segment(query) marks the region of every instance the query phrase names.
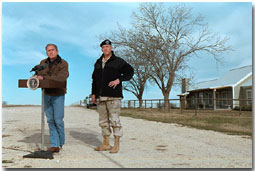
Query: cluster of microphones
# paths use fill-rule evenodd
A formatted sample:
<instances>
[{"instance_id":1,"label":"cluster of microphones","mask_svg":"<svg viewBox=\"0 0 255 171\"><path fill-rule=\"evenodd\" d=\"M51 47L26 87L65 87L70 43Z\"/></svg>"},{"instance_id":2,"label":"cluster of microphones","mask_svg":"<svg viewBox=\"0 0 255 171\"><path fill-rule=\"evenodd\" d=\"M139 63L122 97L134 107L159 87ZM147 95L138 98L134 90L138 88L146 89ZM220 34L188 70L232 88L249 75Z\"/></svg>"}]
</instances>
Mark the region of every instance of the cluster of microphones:
<instances>
[{"instance_id":1,"label":"cluster of microphones","mask_svg":"<svg viewBox=\"0 0 255 171\"><path fill-rule=\"evenodd\" d=\"M47 64L46 63L42 63L44 64L34 66L31 70L30 72L35 71L36 74L38 71L44 70L42 69L46 68Z\"/></svg>"}]
</instances>

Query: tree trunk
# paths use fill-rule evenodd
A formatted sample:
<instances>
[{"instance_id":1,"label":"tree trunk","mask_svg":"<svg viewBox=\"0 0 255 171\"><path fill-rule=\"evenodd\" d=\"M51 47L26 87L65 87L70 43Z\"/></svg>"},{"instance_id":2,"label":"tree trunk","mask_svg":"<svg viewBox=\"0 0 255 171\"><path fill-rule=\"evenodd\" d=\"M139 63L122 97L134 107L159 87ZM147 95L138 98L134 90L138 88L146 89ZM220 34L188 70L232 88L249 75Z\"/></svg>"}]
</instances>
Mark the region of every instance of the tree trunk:
<instances>
[{"instance_id":1,"label":"tree trunk","mask_svg":"<svg viewBox=\"0 0 255 171\"><path fill-rule=\"evenodd\" d=\"M139 108L142 108L143 101L142 96L143 93L141 93L137 95L136 96L139 102Z\"/></svg>"},{"instance_id":2,"label":"tree trunk","mask_svg":"<svg viewBox=\"0 0 255 171\"><path fill-rule=\"evenodd\" d=\"M143 101L141 97L139 100L138 98L139 102L139 108L142 108Z\"/></svg>"},{"instance_id":3,"label":"tree trunk","mask_svg":"<svg viewBox=\"0 0 255 171\"><path fill-rule=\"evenodd\" d=\"M170 106L169 101L169 96L170 92L166 92L165 94L164 92L164 111L167 111Z\"/></svg>"}]
</instances>

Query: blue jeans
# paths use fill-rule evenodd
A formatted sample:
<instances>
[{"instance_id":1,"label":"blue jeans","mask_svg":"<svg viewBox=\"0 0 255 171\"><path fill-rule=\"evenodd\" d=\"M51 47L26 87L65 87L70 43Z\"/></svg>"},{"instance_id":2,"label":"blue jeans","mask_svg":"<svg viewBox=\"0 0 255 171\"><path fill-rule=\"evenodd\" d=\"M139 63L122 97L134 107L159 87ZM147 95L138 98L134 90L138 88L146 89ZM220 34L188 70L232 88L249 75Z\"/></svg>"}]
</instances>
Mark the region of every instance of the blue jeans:
<instances>
[{"instance_id":1,"label":"blue jeans","mask_svg":"<svg viewBox=\"0 0 255 171\"><path fill-rule=\"evenodd\" d=\"M55 96L49 96L45 94L44 99L44 110L46 114L48 126L49 126L50 142L50 147L57 147L61 146L65 144L65 139L64 120L63 122L64 116L64 105L65 95Z\"/></svg>"}]
</instances>

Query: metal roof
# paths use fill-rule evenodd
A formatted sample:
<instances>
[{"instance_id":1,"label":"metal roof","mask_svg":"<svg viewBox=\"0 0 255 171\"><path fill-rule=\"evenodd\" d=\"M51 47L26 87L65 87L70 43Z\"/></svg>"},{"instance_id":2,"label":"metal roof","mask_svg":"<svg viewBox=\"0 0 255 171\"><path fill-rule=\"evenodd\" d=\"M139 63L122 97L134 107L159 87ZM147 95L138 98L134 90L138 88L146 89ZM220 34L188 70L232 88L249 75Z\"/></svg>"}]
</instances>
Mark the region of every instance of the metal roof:
<instances>
[{"instance_id":1,"label":"metal roof","mask_svg":"<svg viewBox=\"0 0 255 171\"><path fill-rule=\"evenodd\" d=\"M248 65L250 66L239 67L241 68L232 69L227 72L217 79L206 81L201 82L194 85L195 86L190 86L190 89L187 91L191 91L199 89L210 89L222 87L234 86L247 77L252 74L252 65ZM250 81L248 81L247 85L249 85L249 82L252 82ZM242 86L244 86L243 84Z\"/></svg>"}]
</instances>

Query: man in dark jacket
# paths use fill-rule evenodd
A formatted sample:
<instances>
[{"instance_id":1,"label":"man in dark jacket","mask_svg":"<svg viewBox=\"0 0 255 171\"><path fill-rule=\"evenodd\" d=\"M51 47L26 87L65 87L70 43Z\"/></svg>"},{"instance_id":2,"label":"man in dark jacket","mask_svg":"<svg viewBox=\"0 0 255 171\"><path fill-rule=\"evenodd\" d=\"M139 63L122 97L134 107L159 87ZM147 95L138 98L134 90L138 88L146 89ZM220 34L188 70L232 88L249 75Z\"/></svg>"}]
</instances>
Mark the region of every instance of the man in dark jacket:
<instances>
[{"instance_id":1,"label":"man in dark jacket","mask_svg":"<svg viewBox=\"0 0 255 171\"><path fill-rule=\"evenodd\" d=\"M66 88L46 88L44 98L44 110L46 114L48 126L49 126L50 140L50 148L47 150L54 152L59 152L59 147L63 146L65 142L64 121L63 122L64 114L64 103L66 91ZM40 80L48 80L61 81L65 82L69 76L68 67L68 63L58 55L58 47L54 44L48 44L46 47L46 53L48 58L41 60L40 64L46 63L48 67L38 72L37 77Z\"/></svg>"},{"instance_id":2,"label":"man in dark jacket","mask_svg":"<svg viewBox=\"0 0 255 171\"><path fill-rule=\"evenodd\" d=\"M133 77L134 71L131 65L129 65L126 61L119 57L115 56L112 50L111 41L109 40L104 40L100 45L102 49L103 54L96 62L94 66L94 71L92 75L93 82L92 83L92 100L95 104L97 101L97 107L99 115L99 126L101 127L104 140L100 146L95 148L96 151L103 151L110 150L110 153L117 153L119 150L119 145L120 137L123 135L121 127L122 128L119 117L120 113L121 103L121 99L123 98L122 89L122 81L128 81ZM111 126L112 128L115 140L114 141L114 146L111 150L109 143L109 137L111 133Z\"/></svg>"}]
</instances>

